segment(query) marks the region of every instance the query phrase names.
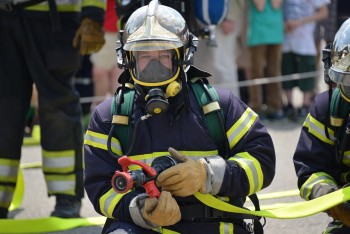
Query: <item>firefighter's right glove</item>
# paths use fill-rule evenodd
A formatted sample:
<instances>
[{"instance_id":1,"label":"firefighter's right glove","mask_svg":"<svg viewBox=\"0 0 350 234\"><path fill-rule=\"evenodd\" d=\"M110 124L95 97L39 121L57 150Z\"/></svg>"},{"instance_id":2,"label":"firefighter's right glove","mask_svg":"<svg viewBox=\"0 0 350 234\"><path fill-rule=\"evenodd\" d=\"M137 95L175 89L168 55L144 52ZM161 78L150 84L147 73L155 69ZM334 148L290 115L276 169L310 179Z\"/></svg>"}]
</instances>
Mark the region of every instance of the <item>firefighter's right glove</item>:
<instances>
[{"instance_id":1,"label":"firefighter's right glove","mask_svg":"<svg viewBox=\"0 0 350 234\"><path fill-rule=\"evenodd\" d=\"M340 220L343 224L350 228L350 205L347 203L342 203L325 211L329 216L336 220ZM321 183L319 184L315 184L312 189L310 197L312 199L326 195L335 191L339 189L336 185L332 184Z\"/></svg>"},{"instance_id":2,"label":"firefighter's right glove","mask_svg":"<svg viewBox=\"0 0 350 234\"><path fill-rule=\"evenodd\" d=\"M145 200L143 214L144 219L157 226L168 226L176 224L181 218L181 214L180 209L176 201L172 196L170 192L162 191L159 198L148 198Z\"/></svg>"},{"instance_id":3,"label":"firefighter's right glove","mask_svg":"<svg viewBox=\"0 0 350 234\"><path fill-rule=\"evenodd\" d=\"M171 156L175 158L179 163L174 166L167 169L158 175L156 182L157 186L161 187L163 191L168 191L177 196L184 197L192 195L197 192L206 193L206 187L207 173L206 168L202 160L195 161L183 155L178 151L172 148L169 148L169 152Z\"/></svg>"},{"instance_id":4,"label":"firefighter's right glove","mask_svg":"<svg viewBox=\"0 0 350 234\"><path fill-rule=\"evenodd\" d=\"M84 18L81 22L80 26L76 32L73 41L73 47L77 48L80 47L80 53L81 55L85 55L97 52L101 49L105 42L104 36L104 32L101 25L97 22L88 18Z\"/></svg>"},{"instance_id":5,"label":"firefighter's right glove","mask_svg":"<svg viewBox=\"0 0 350 234\"><path fill-rule=\"evenodd\" d=\"M343 203L333 207L326 211L329 216L336 220L340 220L343 224L350 228L350 205L347 203Z\"/></svg>"}]
</instances>

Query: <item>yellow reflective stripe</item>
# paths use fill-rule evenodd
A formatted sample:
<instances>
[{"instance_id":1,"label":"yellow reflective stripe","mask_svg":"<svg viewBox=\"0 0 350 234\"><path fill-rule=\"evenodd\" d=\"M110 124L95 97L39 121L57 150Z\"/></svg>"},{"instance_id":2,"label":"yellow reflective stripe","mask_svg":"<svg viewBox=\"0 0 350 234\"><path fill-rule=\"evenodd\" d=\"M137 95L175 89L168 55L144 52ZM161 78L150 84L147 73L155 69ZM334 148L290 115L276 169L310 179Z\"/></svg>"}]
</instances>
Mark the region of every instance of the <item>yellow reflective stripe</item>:
<instances>
[{"instance_id":1,"label":"yellow reflective stripe","mask_svg":"<svg viewBox=\"0 0 350 234\"><path fill-rule=\"evenodd\" d=\"M230 145L230 149L232 149L241 139L248 131L253 124L258 115L252 110L252 109L248 108L246 110L235 124L228 130L227 135Z\"/></svg>"},{"instance_id":2,"label":"yellow reflective stripe","mask_svg":"<svg viewBox=\"0 0 350 234\"><path fill-rule=\"evenodd\" d=\"M57 11L60 12L80 12L81 10L81 6L79 5L71 5L67 4L65 5L57 5ZM31 6L25 8L26 10L35 11L49 11L49 5L45 1L44 3Z\"/></svg>"},{"instance_id":3,"label":"yellow reflective stripe","mask_svg":"<svg viewBox=\"0 0 350 234\"><path fill-rule=\"evenodd\" d=\"M101 197L99 201L100 207L101 212L107 217L109 218L113 218L113 212L117 204L123 196L130 192L131 190L123 194L119 194L114 191L112 187L110 190Z\"/></svg>"},{"instance_id":4,"label":"yellow reflective stripe","mask_svg":"<svg viewBox=\"0 0 350 234\"><path fill-rule=\"evenodd\" d=\"M300 193L301 197L305 199L305 200L309 200L309 197L311 193L312 189L315 184L322 183L332 184L337 185L336 181L328 174L323 172L319 172L311 175L306 182L302 185L300 189Z\"/></svg>"},{"instance_id":5,"label":"yellow reflective stripe","mask_svg":"<svg viewBox=\"0 0 350 234\"><path fill-rule=\"evenodd\" d=\"M52 151L42 150L43 158L43 171L45 172L56 173L60 174L72 172L74 171L75 161L75 150L56 151Z\"/></svg>"},{"instance_id":6,"label":"yellow reflective stripe","mask_svg":"<svg viewBox=\"0 0 350 234\"><path fill-rule=\"evenodd\" d=\"M106 8L106 1L102 0L83 0L82 7L98 7L104 9Z\"/></svg>"},{"instance_id":7,"label":"yellow reflective stripe","mask_svg":"<svg viewBox=\"0 0 350 234\"><path fill-rule=\"evenodd\" d=\"M263 175L262 171L261 166L258 160L253 157L247 152L243 152L236 155L228 159L231 160L236 161L244 170L248 178L249 184L249 195L250 195L260 190L261 190L263 183Z\"/></svg>"},{"instance_id":8,"label":"yellow reflective stripe","mask_svg":"<svg viewBox=\"0 0 350 234\"><path fill-rule=\"evenodd\" d=\"M220 222L220 234L233 234L234 232L234 225L232 223Z\"/></svg>"},{"instance_id":9,"label":"yellow reflective stripe","mask_svg":"<svg viewBox=\"0 0 350 234\"><path fill-rule=\"evenodd\" d=\"M350 166L350 151L345 151L344 154L344 156L342 161L345 165Z\"/></svg>"},{"instance_id":10,"label":"yellow reflective stripe","mask_svg":"<svg viewBox=\"0 0 350 234\"><path fill-rule=\"evenodd\" d=\"M162 228L161 233L164 234L181 234L181 233L174 231L168 229ZM151 229L154 231L158 231L158 229Z\"/></svg>"},{"instance_id":11,"label":"yellow reflective stripe","mask_svg":"<svg viewBox=\"0 0 350 234\"><path fill-rule=\"evenodd\" d=\"M329 145L334 145L334 142L330 139L327 138L325 131L325 125L320 122L316 119L312 117L310 113L309 113L303 125L303 126L307 128L309 132L317 138L326 143L331 144ZM334 131L328 128L328 132L331 138L334 138Z\"/></svg>"},{"instance_id":12,"label":"yellow reflective stripe","mask_svg":"<svg viewBox=\"0 0 350 234\"><path fill-rule=\"evenodd\" d=\"M0 207L2 207L6 208L10 206L12 200L13 194L14 196L15 187L13 186L0 185Z\"/></svg>"},{"instance_id":13,"label":"yellow reflective stripe","mask_svg":"<svg viewBox=\"0 0 350 234\"><path fill-rule=\"evenodd\" d=\"M68 175L49 175L45 174L45 177L47 185L48 193L50 194L54 194L59 193L69 195L75 195L75 190L76 178L74 174Z\"/></svg>"},{"instance_id":14,"label":"yellow reflective stripe","mask_svg":"<svg viewBox=\"0 0 350 234\"><path fill-rule=\"evenodd\" d=\"M17 179L18 169L20 161L17 159L0 159L0 181L5 182L10 182L15 183Z\"/></svg>"},{"instance_id":15,"label":"yellow reflective stripe","mask_svg":"<svg viewBox=\"0 0 350 234\"><path fill-rule=\"evenodd\" d=\"M85 136L84 143L85 145L89 145L96 148L102 149L107 151L107 145L108 135L103 134L87 130ZM111 151L121 156L122 155L123 155L120 143L116 138L112 137L111 142Z\"/></svg>"}]
</instances>

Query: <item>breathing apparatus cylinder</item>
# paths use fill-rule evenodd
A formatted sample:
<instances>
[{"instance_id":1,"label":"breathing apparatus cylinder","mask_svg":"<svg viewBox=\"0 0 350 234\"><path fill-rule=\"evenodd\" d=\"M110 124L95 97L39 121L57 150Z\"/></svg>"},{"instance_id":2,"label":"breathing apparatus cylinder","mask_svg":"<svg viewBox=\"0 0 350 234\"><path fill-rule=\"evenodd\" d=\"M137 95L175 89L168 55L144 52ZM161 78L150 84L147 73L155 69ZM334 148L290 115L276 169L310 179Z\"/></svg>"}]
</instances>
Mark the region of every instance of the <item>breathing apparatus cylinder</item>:
<instances>
[{"instance_id":1,"label":"breathing apparatus cylinder","mask_svg":"<svg viewBox=\"0 0 350 234\"><path fill-rule=\"evenodd\" d=\"M123 167L123 171L116 171L112 179L112 186L114 190L118 193L124 193L133 188L142 186L145 187L147 193L151 196L154 194L158 194L159 192L154 182L158 175L165 170L179 163L172 157L167 155L165 156L161 156L154 159L150 167L146 164L142 162L131 159L125 156L120 158L118 161ZM132 164L135 164L141 166L140 170L127 171L127 167ZM149 182L153 182L147 186L145 185Z\"/></svg>"}]
</instances>

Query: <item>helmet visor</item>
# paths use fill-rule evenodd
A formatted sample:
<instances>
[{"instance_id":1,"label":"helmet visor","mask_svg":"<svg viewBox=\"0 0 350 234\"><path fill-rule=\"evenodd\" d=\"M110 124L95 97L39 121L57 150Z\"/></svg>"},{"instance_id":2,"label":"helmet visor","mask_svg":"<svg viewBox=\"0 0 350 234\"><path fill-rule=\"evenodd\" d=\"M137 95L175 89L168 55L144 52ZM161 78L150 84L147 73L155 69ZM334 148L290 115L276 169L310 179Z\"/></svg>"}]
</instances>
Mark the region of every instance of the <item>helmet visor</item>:
<instances>
[{"instance_id":1,"label":"helmet visor","mask_svg":"<svg viewBox=\"0 0 350 234\"><path fill-rule=\"evenodd\" d=\"M169 83L173 81L178 77L179 71L179 67L178 63L179 59L179 54L178 50L142 50L130 52L132 60L133 67L132 72L132 77L136 83L145 86L161 86Z\"/></svg>"},{"instance_id":2,"label":"helmet visor","mask_svg":"<svg viewBox=\"0 0 350 234\"><path fill-rule=\"evenodd\" d=\"M338 84L341 84L345 86L350 86L350 72L346 72L337 68L336 68L333 66L332 66L328 73L332 81Z\"/></svg>"}]
</instances>

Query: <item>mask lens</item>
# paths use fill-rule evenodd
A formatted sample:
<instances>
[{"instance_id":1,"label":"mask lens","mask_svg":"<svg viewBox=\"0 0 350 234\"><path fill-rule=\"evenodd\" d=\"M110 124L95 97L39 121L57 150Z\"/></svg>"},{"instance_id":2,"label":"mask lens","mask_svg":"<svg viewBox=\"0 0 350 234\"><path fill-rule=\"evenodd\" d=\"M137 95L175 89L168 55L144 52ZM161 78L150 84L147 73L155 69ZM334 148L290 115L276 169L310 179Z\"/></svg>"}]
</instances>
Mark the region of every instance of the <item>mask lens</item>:
<instances>
[{"instance_id":1,"label":"mask lens","mask_svg":"<svg viewBox=\"0 0 350 234\"><path fill-rule=\"evenodd\" d=\"M133 57L135 64L133 71L134 78L142 83L147 86L147 84L150 86L157 84L164 83L168 83L167 81L172 79L175 76L177 68L177 64L173 64L177 61L175 50L162 50L158 51L137 51L133 52Z\"/></svg>"}]
</instances>

